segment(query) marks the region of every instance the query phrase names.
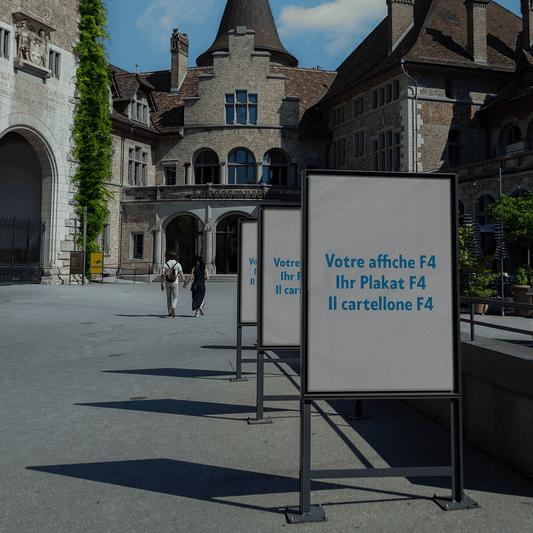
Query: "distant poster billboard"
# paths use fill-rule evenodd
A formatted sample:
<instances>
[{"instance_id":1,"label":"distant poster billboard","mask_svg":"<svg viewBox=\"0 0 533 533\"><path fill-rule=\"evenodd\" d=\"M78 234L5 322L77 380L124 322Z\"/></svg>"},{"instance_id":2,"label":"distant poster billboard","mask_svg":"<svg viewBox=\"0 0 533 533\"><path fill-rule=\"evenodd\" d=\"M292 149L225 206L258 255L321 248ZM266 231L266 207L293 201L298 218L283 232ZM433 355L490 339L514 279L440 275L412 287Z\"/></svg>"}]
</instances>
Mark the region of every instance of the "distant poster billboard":
<instances>
[{"instance_id":1,"label":"distant poster billboard","mask_svg":"<svg viewBox=\"0 0 533 533\"><path fill-rule=\"evenodd\" d=\"M253 325L257 324L257 302L258 284L257 280L258 264L258 219L239 219L239 292L238 325Z\"/></svg>"},{"instance_id":2,"label":"distant poster billboard","mask_svg":"<svg viewBox=\"0 0 533 533\"><path fill-rule=\"evenodd\" d=\"M259 306L258 304L259 349L272 349L276 348L299 349L301 338L301 210L299 206L262 206L260 210L259 238L260 253Z\"/></svg>"},{"instance_id":3,"label":"distant poster billboard","mask_svg":"<svg viewBox=\"0 0 533 533\"><path fill-rule=\"evenodd\" d=\"M304 280L306 289L303 306L304 324L302 345L304 365L303 396L353 395L361 397L367 394L455 394L459 351L456 234L457 230L456 175L440 175L367 173L357 174L313 171L307 174L303 182Z\"/></svg>"},{"instance_id":4,"label":"distant poster billboard","mask_svg":"<svg viewBox=\"0 0 533 533\"><path fill-rule=\"evenodd\" d=\"M103 274L103 264L104 258L102 252L90 253L90 268L91 274Z\"/></svg>"}]
</instances>

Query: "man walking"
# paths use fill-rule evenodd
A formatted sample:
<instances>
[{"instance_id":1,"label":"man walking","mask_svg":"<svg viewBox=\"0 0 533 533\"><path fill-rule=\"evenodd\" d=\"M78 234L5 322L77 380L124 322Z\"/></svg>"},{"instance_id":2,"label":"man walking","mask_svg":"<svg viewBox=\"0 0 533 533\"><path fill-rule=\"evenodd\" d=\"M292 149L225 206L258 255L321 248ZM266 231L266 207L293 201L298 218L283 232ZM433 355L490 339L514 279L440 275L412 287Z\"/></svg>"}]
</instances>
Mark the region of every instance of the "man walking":
<instances>
[{"instance_id":1,"label":"man walking","mask_svg":"<svg viewBox=\"0 0 533 533\"><path fill-rule=\"evenodd\" d=\"M163 266L161 276L161 290L164 291L166 287L168 316L174 317L178 299L179 285L178 275L180 277L183 283L185 283L185 279L183 273L181 265L176 260L176 252L168 252L167 257L167 261Z\"/></svg>"}]
</instances>

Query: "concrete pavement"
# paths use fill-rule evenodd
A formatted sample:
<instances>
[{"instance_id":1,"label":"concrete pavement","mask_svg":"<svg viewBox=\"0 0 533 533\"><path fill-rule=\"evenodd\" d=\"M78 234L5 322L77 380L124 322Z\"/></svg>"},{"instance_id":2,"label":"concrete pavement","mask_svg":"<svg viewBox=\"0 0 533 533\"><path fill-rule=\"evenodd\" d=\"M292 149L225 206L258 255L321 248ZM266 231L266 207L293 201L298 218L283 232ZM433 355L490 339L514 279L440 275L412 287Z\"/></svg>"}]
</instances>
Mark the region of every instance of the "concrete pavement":
<instances>
[{"instance_id":1,"label":"concrete pavement","mask_svg":"<svg viewBox=\"0 0 533 533\"><path fill-rule=\"evenodd\" d=\"M313 481L312 504L322 503L330 520L322 524L287 525L283 508L298 505L298 459L299 415L297 402L270 402L265 412L275 420L272 425L248 425L246 419L255 414L255 378L253 365L244 366L250 381L231 383L235 362L236 283L209 284L205 318L192 318L190 292L181 290L176 319L166 317L165 297L157 284L109 283L84 286L17 286L0 288L1 345L0 350L0 529L1 533L116 532L276 532L291 529L330 532L358 531L388 533L533 532L533 483L467 444L465 448L465 491L482 506L476 510L444 512L432 501L432 495L449 496L451 492L448 478L378 478ZM321 469L449 465L449 433L402 402L379 400L363 403L372 420L348 421L342 414L353 409L353 402L317 402L313 411L312 468ZM297 372L286 366L267 366L266 394L296 394ZM251 348L255 340L255 328L244 328L244 345Z\"/></svg>"}]
</instances>

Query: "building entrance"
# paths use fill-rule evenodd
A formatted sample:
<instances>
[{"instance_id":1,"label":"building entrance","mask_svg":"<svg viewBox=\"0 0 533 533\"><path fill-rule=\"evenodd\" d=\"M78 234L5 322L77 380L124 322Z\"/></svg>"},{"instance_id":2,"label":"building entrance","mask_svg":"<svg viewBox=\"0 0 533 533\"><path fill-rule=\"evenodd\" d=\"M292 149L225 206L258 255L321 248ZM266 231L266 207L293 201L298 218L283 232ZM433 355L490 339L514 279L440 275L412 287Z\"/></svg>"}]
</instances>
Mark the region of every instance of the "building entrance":
<instances>
[{"instance_id":1,"label":"building entrance","mask_svg":"<svg viewBox=\"0 0 533 533\"><path fill-rule=\"evenodd\" d=\"M190 273L193 267L196 263L196 256L200 253L202 246L201 247L202 231L200 225L200 221L191 215L182 215L175 218L167 225L166 232L166 252L173 251L177 253L178 261L181 265L184 271Z\"/></svg>"},{"instance_id":2,"label":"building entrance","mask_svg":"<svg viewBox=\"0 0 533 533\"><path fill-rule=\"evenodd\" d=\"M217 224L216 237L216 270L218 274L233 274L237 273L238 263L238 220L243 215L231 215L223 219Z\"/></svg>"}]
</instances>

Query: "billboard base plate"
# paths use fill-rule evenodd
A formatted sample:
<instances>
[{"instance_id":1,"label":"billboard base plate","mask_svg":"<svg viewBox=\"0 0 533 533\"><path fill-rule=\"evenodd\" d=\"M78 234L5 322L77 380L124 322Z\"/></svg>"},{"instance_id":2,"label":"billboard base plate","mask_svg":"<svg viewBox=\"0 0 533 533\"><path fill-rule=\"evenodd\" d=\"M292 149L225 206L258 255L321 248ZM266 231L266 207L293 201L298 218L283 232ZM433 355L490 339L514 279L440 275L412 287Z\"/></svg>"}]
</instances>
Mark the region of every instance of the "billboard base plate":
<instances>
[{"instance_id":1,"label":"billboard base plate","mask_svg":"<svg viewBox=\"0 0 533 533\"><path fill-rule=\"evenodd\" d=\"M232 382L242 382L247 381L249 380L245 377L240 377L242 378L230 378L229 381Z\"/></svg>"},{"instance_id":2,"label":"billboard base plate","mask_svg":"<svg viewBox=\"0 0 533 533\"><path fill-rule=\"evenodd\" d=\"M456 510L473 509L480 508L479 502L474 500L465 494L463 494L463 501L454 501L450 498L440 498L434 495L433 499L444 511Z\"/></svg>"},{"instance_id":3,"label":"billboard base plate","mask_svg":"<svg viewBox=\"0 0 533 533\"><path fill-rule=\"evenodd\" d=\"M256 419L249 417L248 420L248 424L252 425L255 424L269 424L273 422L272 418L270 417L263 418L259 419L256 418Z\"/></svg>"},{"instance_id":4,"label":"billboard base plate","mask_svg":"<svg viewBox=\"0 0 533 533\"><path fill-rule=\"evenodd\" d=\"M327 521L327 516L323 508L319 505L315 506L311 506L309 513L300 514L300 507L287 507L285 511L286 518L288 523L318 522L322 522Z\"/></svg>"}]
</instances>

